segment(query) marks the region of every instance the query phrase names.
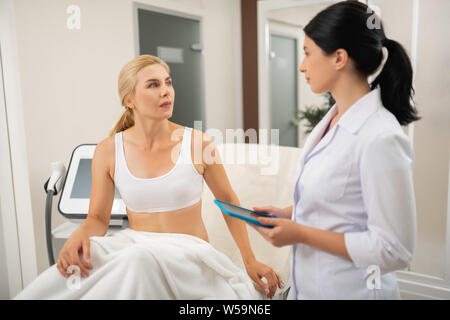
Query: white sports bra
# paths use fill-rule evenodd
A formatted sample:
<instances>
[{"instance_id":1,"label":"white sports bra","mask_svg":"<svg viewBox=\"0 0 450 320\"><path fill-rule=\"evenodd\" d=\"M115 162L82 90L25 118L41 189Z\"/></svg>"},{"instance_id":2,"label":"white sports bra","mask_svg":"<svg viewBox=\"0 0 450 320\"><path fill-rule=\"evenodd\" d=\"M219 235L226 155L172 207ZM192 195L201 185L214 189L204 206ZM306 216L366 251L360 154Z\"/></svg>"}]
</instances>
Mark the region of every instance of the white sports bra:
<instances>
[{"instance_id":1,"label":"white sports bra","mask_svg":"<svg viewBox=\"0 0 450 320\"><path fill-rule=\"evenodd\" d=\"M192 128L185 127L180 154L174 167L164 175L153 178L138 178L132 175L127 166L124 153L122 132L116 133L115 138L115 165L114 182L127 208L135 212L161 212L175 210L190 206L198 202L201 198L203 186L203 176L197 172L191 158L191 136Z\"/></svg>"}]
</instances>

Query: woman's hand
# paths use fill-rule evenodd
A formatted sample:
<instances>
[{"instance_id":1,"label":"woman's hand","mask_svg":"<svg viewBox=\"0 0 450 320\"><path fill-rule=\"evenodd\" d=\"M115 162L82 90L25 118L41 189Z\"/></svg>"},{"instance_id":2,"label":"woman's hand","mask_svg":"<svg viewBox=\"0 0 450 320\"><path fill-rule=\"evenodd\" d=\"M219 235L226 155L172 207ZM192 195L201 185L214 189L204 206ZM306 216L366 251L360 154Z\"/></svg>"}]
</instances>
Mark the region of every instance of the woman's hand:
<instances>
[{"instance_id":1,"label":"woman's hand","mask_svg":"<svg viewBox=\"0 0 450 320\"><path fill-rule=\"evenodd\" d=\"M255 281L266 294L268 298L272 298L277 290L277 286L282 289L283 285L278 274L274 270L268 266L259 262L255 259L253 259L244 264L246 268L248 274L253 281ZM267 284L262 281L262 278L266 278Z\"/></svg>"},{"instance_id":2,"label":"woman's hand","mask_svg":"<svg viewBox=\"0 0 450 320\"><path fill-rule=\"evenodd\" d=\"M78 229L69 238L64 245L59 254L57 262L57 268L62 275L67 278L71 275L66 272L70 265L77 265L80 269L81 276L84 277L90 276L88 270L92 268L92 266L89 262L90 254L90 241L88 236L84 234L82 230ZM79 260L82 255L83 261Z\"/></svg>"},{"instance_id":3,"label":"woman's hand","mask_svg":"<svg viewBox=\"0 0 450 320\"><path fill-rule=\"evenodd\" d=\"M272 215L278 218L280 218L291 219L292 213L292 205L291 207L283 208L284 209L271 206L265 206L261 207L252 207L254 211L256 211Z\"/></svg>"},{"instance_id":4,"label":"woman's hand","mask_svg":"<svg viewBox=\"0 0 450 320\"><path fill-rule=\"evenodd\" d=\"M252 223L246 223L257 231L269 242L276 247L280 247L297 243L303 243L303 234L301 225L289 219L277 218L258 218L257 220L262 224L272 226L274 228L270 228L258 226Z\"/></svg>"}]
</instances>

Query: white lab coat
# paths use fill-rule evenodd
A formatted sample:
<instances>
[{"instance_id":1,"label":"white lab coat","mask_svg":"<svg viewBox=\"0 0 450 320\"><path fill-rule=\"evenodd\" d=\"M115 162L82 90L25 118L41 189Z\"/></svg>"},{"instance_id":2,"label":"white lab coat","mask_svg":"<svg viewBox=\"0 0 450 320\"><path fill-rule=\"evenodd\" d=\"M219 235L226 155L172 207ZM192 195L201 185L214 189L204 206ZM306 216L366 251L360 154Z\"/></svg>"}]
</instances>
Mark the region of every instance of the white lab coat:
<instances>
[{"instance_id":1,"label":"white lab coat","mask_svg":"<svg viewBox=\"0 0 450 320\"><path fill-rule=\"evenodd\" d=\"M294 245L292 249L292 285L289 295L289 299L400 299L396 277L394 271L407 268L412 258L416 239L416 214L412 175L413 163L413 147L393 114L383 107L379 87L364 96L348 109L333 128L320 140L331 119L338 112L335 104L313 130L305 143L295 174L294 199L292 218L295 222L323 230L344 233L345 244L352 261L317 248L301 244ZM381 274L380 289L371 289L367 282L368 278L367 273L369 266L377 266Z\"/></svg>"}]
</instances>

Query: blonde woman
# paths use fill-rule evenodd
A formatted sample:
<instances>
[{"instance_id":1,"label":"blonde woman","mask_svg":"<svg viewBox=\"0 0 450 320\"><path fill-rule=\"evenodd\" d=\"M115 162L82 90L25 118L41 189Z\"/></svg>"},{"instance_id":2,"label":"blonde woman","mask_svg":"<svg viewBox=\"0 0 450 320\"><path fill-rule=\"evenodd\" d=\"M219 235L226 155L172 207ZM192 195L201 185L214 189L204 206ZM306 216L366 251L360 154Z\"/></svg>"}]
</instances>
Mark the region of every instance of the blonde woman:
<instances>
[{"instance_id":1,"label":"blonde woman","mask_svg":"<svg viewBox=\"0 0 450 320\"><path fill-rule=\"evenodd\" d=\"M195 151L209 149L217 160L218 154L212 141L200 131L178 125L168 120L173 113L175 93L168 65L158 58L150 55L143 55L135 58L123 67L119 75L119 95L125 111L109 136L98 144L94 154L92 168L92 187L88 217L67 241L59 254L57 264L46 271L15 298L97 298L213 299L217 298L250 299L262 297L252 284L251 278L268 297L272 297L280 283L279 275L271 268L257 261L250 246L245 223L224 215L228 227L240 250L248 276L233 265L229 259L208 244L208 235L201 217L201 196L204 179L216 198L240 205L239 201L229 182L222 164L202 158L196 163ZM114 195L114 186L118 189L125 204L129 222L129 228L104 238L108 228ZM71 266L78 266L82 277L78 290L68 290L66 278L70 277ZM48 281L59 272L57 281Z\"/></svg>"}]
</instances>

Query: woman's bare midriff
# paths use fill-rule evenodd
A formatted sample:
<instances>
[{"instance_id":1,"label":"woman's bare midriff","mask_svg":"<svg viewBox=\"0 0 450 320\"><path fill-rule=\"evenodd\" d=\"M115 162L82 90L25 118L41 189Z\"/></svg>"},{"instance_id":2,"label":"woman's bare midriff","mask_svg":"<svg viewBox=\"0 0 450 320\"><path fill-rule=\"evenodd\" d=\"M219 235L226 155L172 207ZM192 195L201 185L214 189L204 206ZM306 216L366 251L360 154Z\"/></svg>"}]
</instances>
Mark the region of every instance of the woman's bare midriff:
<instances>
[{"instance_id":1,"label":"woman's bare midriff","mask_svg":"<svg viewBox=\"0 0 450 320\"><path fill-rule=\"evenodd\" d=\"M166 233L177 233L186 234L198 237L209 243L207 232L202 219L201 212L201 200L194 205L181 209L172 211L144 213L130 211L132 210L127 209L130 230L131 229L138 231Z\"/></svg>"}]
</instances>

